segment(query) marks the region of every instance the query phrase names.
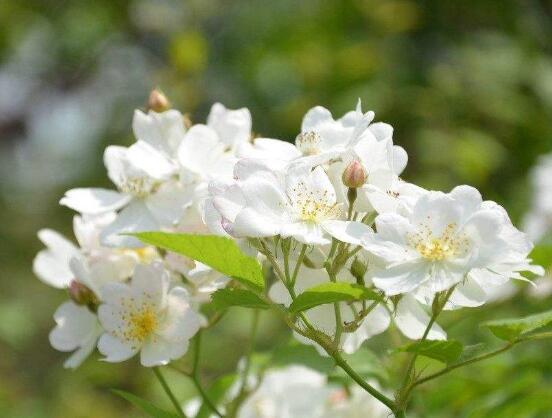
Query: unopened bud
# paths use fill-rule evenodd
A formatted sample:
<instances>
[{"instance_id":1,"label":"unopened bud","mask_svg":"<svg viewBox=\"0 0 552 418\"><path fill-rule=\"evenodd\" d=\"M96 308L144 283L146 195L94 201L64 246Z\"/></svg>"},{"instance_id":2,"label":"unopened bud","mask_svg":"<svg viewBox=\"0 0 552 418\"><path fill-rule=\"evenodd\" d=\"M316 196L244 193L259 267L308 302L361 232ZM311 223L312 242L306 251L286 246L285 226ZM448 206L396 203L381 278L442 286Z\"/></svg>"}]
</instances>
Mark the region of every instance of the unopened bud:
<instances>
[{"instance_id":1,"label":"unopened bud","mask_svg":"<svg viewBox=\"0 0 552 418\"><path fill-rule=\"evenodd\" d=\"M149 109L159 113L163 112L170 109L170 103L166 96L158 89L153 89L149 95L148 104Z\"/></svg>"},{"instance_id":2,"label":"unopened bud","mask_svg":"<svg viewBox=\"0 0 552 418\"><path fill-rule=\"evenodd\" d=\"M92 290L83 284L76 280L72 280L69 285L68 292L70 297L76 304L81 305L86 305L90 306L92 305L96 305L98 301L95 295Z\"/></svg>"},{"instance_id":3,"label":"unopened bud","mask_svg":"<svg viewBox=\"0 0 552 418\"><path fill-rule=\"evenodd\" d=\"M366 173L361 163L357 160L353 160L344 170L342 176L342 180L345 186L349 188L356 188L360 187L365 183L366 179Z\"/></svg>"},{"instance_id":4,"label":"unopened bud","mask_svg":"<svg viewBox=\"0 0 552 418\"><path fill-rule=\"evenodd\" d=\"M352 274L355 278L357 282L357 284L361 285L365 285L364 276L367 270L367 264L364 263L357 258L355 258L352 263L351 266L350 270Z\"/></svg>"}]
</instances>

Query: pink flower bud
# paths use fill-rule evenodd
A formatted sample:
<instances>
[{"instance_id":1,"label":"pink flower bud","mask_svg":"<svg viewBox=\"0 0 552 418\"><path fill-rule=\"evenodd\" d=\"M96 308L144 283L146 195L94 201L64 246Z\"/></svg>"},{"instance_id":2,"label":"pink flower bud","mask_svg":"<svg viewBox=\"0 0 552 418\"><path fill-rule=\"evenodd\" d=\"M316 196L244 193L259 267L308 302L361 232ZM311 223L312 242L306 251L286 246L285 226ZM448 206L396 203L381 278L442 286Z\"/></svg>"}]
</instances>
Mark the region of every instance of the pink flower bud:
<instances>
[{"instance_id":1,"label":"pink flower bud","mask_svg":"<svg viewBox=\"0 0 552 418\"><path fill-rule=\"evenodd\" d=\"M93 291L83 284L76 280L72 280L69 285L68 292L70 297L76 304L81 305L96 305L98 301Z\"/></svg>"},{"instance_id":2,"label":"pink flower bud","mask_svg":"<svg viewBox=\"0 0 552 418\"><path fill-rule=\"evenodd\" d=\"M342 180L345 186L349 188L356 188L360 187L365 183L366 179L366 173L361 163L357 160L353 160L344 170L342 176Z\"/></svg>"},{"instance_id":3,"label":"pink flower bud","mask_svg":"<svg viewBox=\"0 0 552 418\"><path fill-rule=\"evenodd\" d=\"M153 89L149 95L148 104L148 108L158 113L163 112L170 109L170 103L166 96L158 89Z\"/></svg>"}]
</instances>

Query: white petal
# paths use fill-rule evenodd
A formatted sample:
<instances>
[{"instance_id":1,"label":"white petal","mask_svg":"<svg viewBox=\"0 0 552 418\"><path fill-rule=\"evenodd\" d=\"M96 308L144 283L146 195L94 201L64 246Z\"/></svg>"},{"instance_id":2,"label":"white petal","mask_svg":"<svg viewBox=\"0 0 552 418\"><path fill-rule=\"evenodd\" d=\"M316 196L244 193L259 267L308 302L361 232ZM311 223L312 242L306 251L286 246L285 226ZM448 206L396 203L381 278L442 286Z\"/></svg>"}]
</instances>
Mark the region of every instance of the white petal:
<instances>
[{"instance_id":1,"label":"white petal","mask_svg":"<svg viewBox=\"0 0 552 418\"><path fill-rule=\"evenodd\" d=\"M211 174L218 168L216 166L224 151L224 143L221 142L216 132L211 128L204 125L195 125L187 132L184 139L180 145L178 151L178 158L181 165L186 169L194 173L204 176Z\"/></svg>"},{"instance_id":2,"label":"white petal","mask_svg":"<svg viewBox=\"0 0 552 418\"><path fill-rule=\"evenodd\" d=\"M232 147L249 140L251 135L251 129L252 125L251 114L247 108L242 108L235 110L228 109L223 105L219 103L215 103L212 107L207 119L207 125L212 128L217 132L219 137L227 146Z\"/></svg>"},{"instance_id":3,"label":"white petal","mask_svg":"<svg viewBox=\"0 0 552 418\"><path fill-rule=\"evenodd\" d=\"M172 360L174 360L184 355L188 349L189 344L187 340L183 341L173 342L167 341L159 337L153 337L142 346L140 354L140 361L143 367L150 367L166 365Z\"/></svg>"},{"instance_id":4,"label":"white petal","mask_svg":"<svg viewBox=\"0 0 552 418\"><path fill-rule=\"evenodd\" d=\"M375 286L384 291L389 296L410 292L418 287L423 281L428 279L429 271L429 267L426 263L419 261L421 262L411 262L393 266L385 270L374 273L373 281Z\"/></svg>"},{"instance_id":5,"label":"white petal","mask_svg":"<svg viewBox=\"0 0 552 418\"><path fill-rule=\"evenodd\" d=\"M133 130L134 134L137 139L148 143L157 149L164 152L168 155L172 155L177 149L185 134L184 118L179 111L171 109L165 112L159 113L150 110L147 115L139 110L135 110L133 121Z\"/></svg>"},{"instance_id":6,"label":"white petal","mask_svg":"<svg viewBox=\"0 0 552 418\"><path fill-rule=\"evenodd\" d=\"M160 226L143 201L137 200L133 200L124 210L119 213L115 221L106 227L102 232L101 237L101 241L103 245L115 247L143 247L144 245L137 239L133 237L122 235L120 234L158 230Z\"/></svg>"},{"instance_id":7,"label":"white petal","mask_svg":"<svg viewBox=\"0 0 552 418\"><path fill-rule=\"evenodd\" d=\"M480 306L485 303L488 298L487 294L479 284L474 280L468 277L466 280L457 285L449 300L450 307L475 307Z\"/></svg>"},{"instance_id":8,"label":"white petal","mask_svg":"<svg viewBox=\"0 0 552 418\"><path fill-rule=\"evenodd\" d=\"M430 318L416 299L410 295L404 295L398 303L395 311L394 320L399 330L407 337L414 340L421 339L430 321ZM446 334L438 324L434 323L427 336L427 339L432 340L446 340Z\"/></svg>"},{"instance_id":9,"label":"white petal","mask_svg":"<svg viewBox=\"0 0 552 418\"><path fill-rule=\"evenodd\" d=\"M121 362L129 359L137 353L140 347L130 345L125 343L112 335L108 333L104 333L100 338L98 342L98 350L106 357L102 360L109 362Z\"/></svg>"},{"instance_id":10,"label":"white petal","mask_svg":"<svg viewBox=\"0 0 552 418\"><path fill-rule=\"evenodd\" d=\"M65 193L64 197L60 200L60 204L68 207L80 213L94 215L118 210L130 202L130 196L112 190L97 188L77 188L69 190Z\"/></svg>"},{"instance_id":11,"label":"white petal","mask_svg":"<svg viewBox=\"0 0 552 418\"><path fill-rule=\"evenodd\" d=\"M182 187L179 183L171 181L163 184L156 192L145 199L145 203L153 217L161 227L172 227L182 219L185 209L193 204L193 189Z\"/></svg>"},{"instance_id":12,"label":"white petal","mask_svg":"<svg viewBox=\"0 0 552 418\"><path fill-rule=\"evenodd\" d=\"M302 122L301 131L303 132L314 131L321 124L334 121L331 112L327 109L321 106L316 106L308 111L305 115Z\"/></svg>"},{"instance_id":13,"label":"white petal","mask_svg":"<svg viewBox=\"0 0 552 418\"><path fill-rule=\"evenodd\" d=\"M236 151L236 155L241 158L270 159L276 159L284 161L291 161L302 156L301 152L292 144L288 142L276 139L264 138L256 138L253 145L246 143L242 144Z\"/></svg>"},{"instance_id":14,"label":"white petal","mask_svg":"<svg viewBox=\"0 0 552 418\"><path fill-rule=\"evenodd\" d=\"M41 281L51 286L58 288L63 288L67 287L74 276L70 269L69 264L71 259L79 254L79 250L69 241L55 231L47 229L43 229L38 232L39 239L48 247L39 252L33 261L33 271Z\"/></svg>"},{"instance_id":15,"label":"white petal","mask_svg":"<svg viewBox=\"0 0 552 418\"><path fill-rule=\"evenodd\" d=\"M49 339L52 347L60 351L76 351L64 362L64 367L69 368L76 368L89 356L94 349L98 338L102 331L96 316L85 307L77 305L70 301L61 305L53 315L57 325L49 334Z\"/></svg>"},{"instance_id":16,"label":"white petal","mask_svg":"<svg viewBox=\"0 0 552 418\"><path fill-rule=\"evenodd\" d=\"M267 216L250 208L245 208L239 213L234 222L227 225L223 225L225 230L231 235L239 238L242 237L267 237L279 234L281 230L281 224L272 217Z\"/></svg>"},{"instance_id":17,"label":"white petal","mask_svg":"<svg viewBox=\"0 0 552 418\"><path fill-rule=\"evenodd\" d=\"M305 244L322 245L332 243L331 242L321 225L310 222L296 222L292 223L282 224L280 234L284 237L293 237L298 241Z\"/></svg>"},{"instance_id":18,"label":"white petal","mask_svg":"<svg viewBox=\"0 0 552 418\"><path fill-rule=\"evenodd\" d=\"M360 245L363 239L367 239L367 237L373 235L373 230L368 226L360 222L350 221L330 220L322 223L322 228L333 237L343 242L344 242L356 245Z\"/></svg>"},{"instance_id":19,"label":"white petal","mask_svg":"<svg viewBox=\"0 0 552 418\"><path fill-rule=\"evenodd\" d=\"M392 150L393 156L392 155L393 163L393 170L395 174L399 175L403 172L406 167L408 160L408 155L402 147L395 145Z\"/></svg>"},{"instance_id":20,"label":"white petal","mask_svg":"<svg viewBox=\"0 0 552 418\"><path fill-rule=\"evenodd\" d=\"M162 329L157 332L167 341L182 342L191 338L199 331L201 323L200 317L192 308L189 303L189 294L184 288L176 287L170 291L168 298L168 308L166 320Z\"/></svg>"},{"instance_id":21,"label":"white petal","mask_svg":"<svg viewBox=\"0 0 552 418\"><path fill-rule=\"evenodd\" d=\"M134 273L131 283L131 290L135 293L137 301L140 298L144 297L157 308L162 309L166 304L166 298L170 282L170 276L163 266L160 262L154 262L148 265L142 264L136 265Z\"/></svg>"},{"instance_id":22,"label":"white petal","mask_svg":"<svg viewBox=\"0 0 552 418\"><path fill-rule=\"evenodd\" d=\"M164 155L146 142L142 141L138 141L129 147L127 151L127 158L129 163L134 167L145 172L149 176L154 179L161 180L167 179L172 175L176 173L177 169L176 165L171 162L168 157Z\"/></svg>"}]
</instances>

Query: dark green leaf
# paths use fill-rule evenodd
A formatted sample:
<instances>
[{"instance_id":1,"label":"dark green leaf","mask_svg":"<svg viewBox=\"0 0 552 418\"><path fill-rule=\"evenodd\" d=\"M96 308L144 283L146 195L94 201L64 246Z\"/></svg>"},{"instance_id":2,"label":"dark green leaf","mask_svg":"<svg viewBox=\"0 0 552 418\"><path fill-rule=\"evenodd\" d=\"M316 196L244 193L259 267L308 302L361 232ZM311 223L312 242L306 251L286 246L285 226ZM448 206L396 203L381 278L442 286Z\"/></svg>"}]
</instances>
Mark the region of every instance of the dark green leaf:
<instances>
[{"instance_id":1,"label":"dark green leaf","mask_svg":"<svg viewBox=\"0 0 552 418\"><path fill-rule=\"evenodd\" d=\"M111 391L134 405L149 415L154 418L178 418L177 414L170 413L159 408L153 404L149 401L139 397L135 395L125 391L114 389Z\"/></svg>"},{"instance_id":2,"label":"dark green leaf","mask_svg":"<svg viewBox=\"0 0 552 418\"><path fill-rule=\"evenodd\" d=\"M457 360L460 356L464 346L459 342L455 340L440 340L436 341L432 340L425 340L411 343L398 349L399 351L415 353L445 363L451 363Z\"/></svg>"},{"instance_id":3,"label":"dark green leaf","mask_svg":"<svg viewBox=\"0 0 552 418\"><path fill-rule=\"evenodd\" d=\"M548 325L552 322L552 310L537 314L536 314L522 318L490 321L482 324L482 326L486 327L497 337L503 340L512 341L525 334Z\"/></svg>"},{"instance_id":4,"label":"dark green leaf","mask_svg":"<svg viewBox=\"0 0 552 418\"><path fill-rule=\"evenodd\" d=\"M133 234L143 242L152 245L183 255L198 261L238 281L248 287L257 290L264 290L264 280L261 267L257 260L243 253L234 240L224 237L208 235L179 234L159 232L142 232L142 233Z\"/></svg>"},{"instance_id":5,"label":"dark green leaf","mask_svg":"<svg viewBox=\"0 0 552 418\"><path fill-rule=\"evenodd\" d=\"M297 297L291 305L289 309L291 313L296 313L310 309L316 306L336 302L362 300L368 299L381 301L382 297L374 291L359 285L340 282L328 282L313 287L306 290Z\"/></svg>"},{"instance_id":6,"label":"dark green leaf","mask_svg":"<svg viewBox=\"0 0 552 418\"><path fill-rule=\"evenodd\" d=\"M269 308L269 305L252 292L245 289L226 288L215 291L211 298L216 308L223 309L234 306L257 309L265 309Z\"/></svg>"}]
</instances>

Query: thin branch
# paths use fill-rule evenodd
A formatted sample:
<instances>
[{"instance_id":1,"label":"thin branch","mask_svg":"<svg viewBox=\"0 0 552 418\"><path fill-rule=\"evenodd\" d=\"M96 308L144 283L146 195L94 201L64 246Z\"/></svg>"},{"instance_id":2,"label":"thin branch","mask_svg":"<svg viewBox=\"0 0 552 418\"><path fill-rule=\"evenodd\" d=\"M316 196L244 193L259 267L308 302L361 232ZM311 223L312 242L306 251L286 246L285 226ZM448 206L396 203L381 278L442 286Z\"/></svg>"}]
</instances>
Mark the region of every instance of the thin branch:
<instances>
[{"instance_id":1,"label":"thin branch","mask_svg":"<svg viewBox=\"0 0 552 418\"><path fill-rule=\"evenodd\" d=\"M170 399L178 414L182 418L188 418L184 412L180 403L176 398L172 391L168 385L159 368L160 367L153 367L152 369L155 375L159 381L165 392Z\"/></svg>"},{"instance_id":2,"label":"thin branch","mask_svg":"<svg viewBox=\"0 0 552 418\"><path fill-rule=\"evenodd\" d=\"M201 348L201 341L202 333L201 331L197 333L195 340L194 354L194 358L192 372L190 377L201 397L206 406L214 413L219 417L223 418L223 414L220 413L203 388L200 381L200 369L199 365Z\"/></svg>"}]
</instances>

